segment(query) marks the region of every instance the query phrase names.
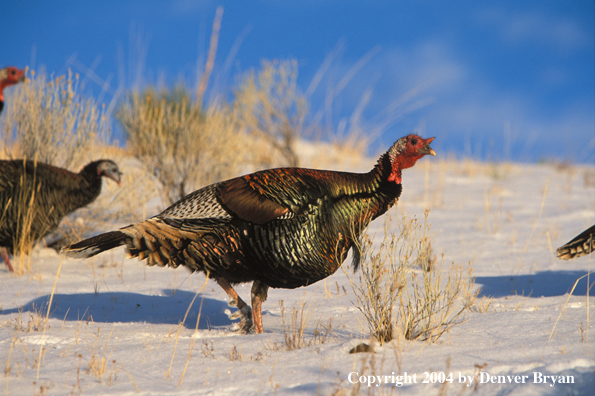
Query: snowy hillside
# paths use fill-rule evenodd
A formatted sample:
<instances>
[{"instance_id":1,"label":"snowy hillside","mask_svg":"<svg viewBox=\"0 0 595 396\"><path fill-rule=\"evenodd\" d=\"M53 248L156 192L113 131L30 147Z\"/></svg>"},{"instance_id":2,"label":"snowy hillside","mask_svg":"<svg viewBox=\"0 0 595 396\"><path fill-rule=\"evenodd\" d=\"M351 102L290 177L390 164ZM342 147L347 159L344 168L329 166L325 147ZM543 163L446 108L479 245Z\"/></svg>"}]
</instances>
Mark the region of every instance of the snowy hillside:
<instances>
[{"instance_id":1,"label":"snowy hillside","mask_svg":"<svg viewBox=\"0 0 595 396\"><path fill-rule=\"evenodd\" d=\"M595 169L589 166L497 164L445 160L439 157L425 158L403 173L403 192L397 207L389 212L395 218L399 212L422 220L425 207L430 209L432 249L448 263L472 266L480 299L464 323L453 327L434 344L415 340L376 346L374 353L348 354L356 345L369 340L365 319L356 307L353 289L344 270L310 287L293 290L271 289L263 308L264 334L239 335L229 330L227 295L213 282L206 282L203 274L190 274L184 269L153 268L125 258L123 248L83 261L63 258L51 249L38 248L31 254L32 273L16 277L0 266L0 353L5 374L0 379L0 391L7 395L136 395L255 395L273 393L280 395L347 395L351 394L398 395L592 395L595 388L595 364L594 291L587 288L595 279L586 275L595 268L595 254L569 261L555 259L555 249L595 223ZM304 339L308 346L288 351L285 340L293 309L307 318ZM371 235L383 233L384 219L377 219L368 230ZM243 299L249 302L250 284L236 287ZM356 165L362 172L373 167L374 158ZM55 283L47 327L44 320ZM284 318L279 301L283 301Z\"/></svg>"}]
</instances>

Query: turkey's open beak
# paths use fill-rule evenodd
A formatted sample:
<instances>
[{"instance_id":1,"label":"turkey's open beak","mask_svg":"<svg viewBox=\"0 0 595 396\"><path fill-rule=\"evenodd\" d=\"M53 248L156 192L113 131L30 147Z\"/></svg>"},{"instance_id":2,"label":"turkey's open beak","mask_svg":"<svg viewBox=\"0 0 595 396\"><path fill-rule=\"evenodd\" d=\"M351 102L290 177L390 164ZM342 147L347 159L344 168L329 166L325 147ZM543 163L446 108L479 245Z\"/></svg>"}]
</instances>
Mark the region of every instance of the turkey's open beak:
<instances>
[{"instance_id":1,"label":"turkey's open beak","mask_svg":"<svg viewBox=\"0 0 595 396\"><path fill-rule=\"evenodd\" d=\"M22 71L22 75L19 77L18 82L28 82L30 81L26 76L28 70L28 66L26 66Z\"/></svg>"},{"instance_id":2,"label":"turkey's open beak","mask_svg":"<svg viewBox=\"0 0 595 396\"><path fill-rule=\"evenodd\" d=\"M425 140L426 144L425 145L422 149L421 151L423 154L428 155L436 156L436 154L434 150L430 147L430 143L436 138L434 137L433 137Z\"/></svg>"}]
</instances>

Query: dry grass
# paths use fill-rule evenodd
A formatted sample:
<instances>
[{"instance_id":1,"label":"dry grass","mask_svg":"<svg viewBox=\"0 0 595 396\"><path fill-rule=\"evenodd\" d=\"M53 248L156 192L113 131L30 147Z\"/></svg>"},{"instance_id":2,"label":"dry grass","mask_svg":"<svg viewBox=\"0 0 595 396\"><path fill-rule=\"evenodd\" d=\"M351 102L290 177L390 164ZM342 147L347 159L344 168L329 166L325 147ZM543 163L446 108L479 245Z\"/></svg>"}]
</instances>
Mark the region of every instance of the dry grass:
<instances>
[{"instance_id":1,"label":"dry grass","mask_svg":"<svg viewBox=\"0 0 595 396\"><path fill-rule=\"evenodd\" d=\"M435 342L446 332L456 325L462 323L466 313L474 304L478 292L473 292L474 282L472 276L472 271L470 266L466 272L461 266L457 266L453 263L444 276L441 265L434 271L424 272L420 278L413 272L411 278L413 289L413 293L404 295L397 316L397 321L408 340L420 339Z\"/></svg>"},{"instance_id":2,"label":"dry grass","mask_svg":"<svg viewBox=\"0 0 595 396\"><path fill-rule=\"evenodd\" d=\"M212 339L209 343L206 339L202 341L201 350L202 352L205 357L215 358L214 353L214 344Z\"/></svg>"},{"instance_id":3,"label":"dry grass","mask_svg":"<svg viewBox=\"0 0 595 396\"><path fill-rule=\"evenodd\" d=\"M360 278L360 283L356 283L350 279L357 301L356 307L364 314L371 334L382 344L390 341L394 338L393 315L394 311L393 307L398 301L398 293L405 285L405 272L399 267L387 262L388 256L383 256L379 254L370 257L373 241L367 234L361 238L362 259L363 263ZM392 239L381 245L381 249L395 249L398 239Z\"/></svg>"},{"instance_id":4,"label":"dry grass","mask_svg":"<svg viewBox=\"0 0 595 396\"><path fill-rule=\"evenodd\" d=\"M580 280L587 277L587 290L586 299L587 305L586 320L587 324L586 337L587 342L589 338L590 311L589 313L589 295L591 289L595 283L590 283L591 270L584 275L578 278L573 285L563 306L558 316L550 333L548 340L549 342L556 333L555 331L558 323L560 319L564 313L567 307L568 302L570 298L573 294L576 287ZM583 336L582 321L581 323L581 339Z\"/></svg>"},{"instance_id":5,"label":"dry grass","mask_svg":"<svg viewBox=\"0 0 595 396\"><path fill-rule=\"evenodd\" d=\"M191 95L180 86L171 91L148 89L143 92L133 92L118 110L117 117L126 131L128 147L132 153L155 178L162 187L162 201L168 206L201 186L237 175L246 160L246 147L232 112L224 106L212 106L205 109L191 100Z\"/></svg>"},{"instance_id":6,"label":"dry grass","mask_svg":"<svg viewBox=\"0 0 595 396\"><path fill-rule=\"evenodd\" d=\"M332 321L326 327L319 320L311 337L306 338L305 333L306 327L316 307L312 307L312 301L306 306L305 302L300 303L298 307L292 307L291 311L289 315L289 320L286 319L285 312L285 308L282 300L279 301L281 314L285 349L289 351L317 344L322 344L326 342L329 334L332 330Z\"/></svg>"},{"instance_id":7,"label":"dry grass","mask_svg":"<svg viewBox=\"0 0 595 396\"><path fill-rule=\"evenodd\" d=\"M361 255L361 271L358 284L345 272L349 278L357 300L356 307L364 314L371 334L381 344L391 341L394 337L394 306L398 303L401 291L406 286L407 278L407 272L413 270L406 265L418 248L417 244L413 242L412 232L416 230L410 226L414 223L407 224L402 221L403 226L399 234L390 232L391 219L389 214L385 219L384 238L376 252L374 248L374 242L372 237L365 232L360 239L357 249ZM421 251L416 255L428 257L429 251Z\"/></svg>"},{"instance_id":8,"label":"dry grass","mask_svg":"<svg viewBox=\"0 0 595 396\"><path fill-rule=\"evenodd\" d=\"M490 308L494 309L492 306L493 302L493 298L491 297L483 297L481 298L477 298L474 305L470 308L472 312L486 313L488 312Z\"/></svg>"},{"instance_id":9,"label":"dry grass","mask_svg":"<svg viewBox=\"0 0 595 396\"><path fill-rule=\"evenodd\" d=\"M54 282L47 307L47 311L43 328L43 334L42 338L45 337L46 329L47 331L49 317L52 304L56 289L57 282L59 278L60 273L64 260L62 259L57 270L56 276ZM39 379L40 368L41 366L42 358L44 351L44 347L43 343L40 347L37 369L37 379Z\"/></svg>"},{"instance_id":10,"label":"dry grass","mask_svg":"<svg viewBox=\"0 0 595 396\"><path fill-rule=\"evenodd\" d=\"M261 70L257 76L252 70L243 80L235 93L235 102L233 106L237 114L238 121L242 128L272 149L267 156L261 156L259 167L270 167L275 165L292 166L299 166L299 157L296 151L295 145L303 130L308 107L307 100L297 86L298 65L294 59L283 61L264 61Z\"/></svg>"},{"instance_id":11,"label":"dry grass","mask_svg":"<svg viewBox=\"0 0 595 396\"><path fill-rule=\"evenodd\" d=\"M301 302L295 306L291 307L291 311L286 316L286 310L283 299L279 301L280 313L282 321L283 339L283 343L279 343L275 341L265 344L265 349L275 351L282 350L289 351L299 349L306 347L319 346L330 340L331 335L333 335L333 328L332 317L327 323L323 323L321 317L317 322L311 335L308 334L307 327L316 308L313 304L313 297L308 304Z\"/></svg>"},{"instance_id":12,"label":"dry grass","mask_svg":"<svg viewBox=\"0 0 595 396\"><path fill-rule=\"evenodd\" d=\"M229 353L227 352L224 353L225 357L231 361L239 361L241 362L244 358L244 356L242 352L238 350L237 345L234 344L233 343Z\"/></svg>"},{"instance_id":13,"label":"dry grass","mask_svg":"<svg viewBox=\"0 0 595 396\"><path fill-rule=\"evenodd\" d=\"M428 210L422 225L415 219L408 219L403 216L398 219L399 234L389 232L391 220L389 215L386 218L384 239L375 251L372 237L365 234L361 240L362 268L358 283L350 279L357 301L356 307L361 311L367 321L370 334L376 338L381 345L403 335L408 340L420 339L434 342L455 325L461 322L465 312L474 305L477 293L473 291L474 282L470 270L466 272L461 268L454 265L447 271L443 273L441 264L432 263L429 235ZM421 271L415 269L422 266Z\"/></svg>"},{"instance_id":14,"label":"dry grass","mask_svg":"<svg viewBox=\"0 0 595 396\"><path fill-rule=\"evenodd\" d=\"M91 356L87 365L86 374L91 374L100 382L106 382L108 386L111 386L112 382L117 378L117 373L120 369L120 365L117 365L116 360L111 358L111 357L117 345L117 343L110 349L109 344L114 328L112 330L108 336L102 349L100 343L100 332L98 328L96 339L89 348ZM106 377L108 373L110 374Z\"/></svg>"},{"instance_id":15,"label":"dry grass","mask_svg":"<svg viewBox=\"0 0 595 396\"><path fill-rule=\"evenodd\" d=\"M148 88L141 92L131 92L125 102L119 107L116 116L126 131L128 149L143 165L145 170L159 183L163 204L169 205L191 192L205 185L254 170L279 166L297 166L301 162L295 147L303 131L308 107L307 100L297 87L297 63L293 61L263 62L262 69L257 73L253 71L244 76L235 92L234 101L229 104L206 104L196 99L180 85L172 90ZM339 155L343 157L351 157L345 148Z\"/></svg>"},{"instance_id":16,"label":"dry grass","mask_svg":"<svg viewBox=\"0 0 595 396\"><path fill-rule=\"evenodd\" d=\"M39 307L34 304L29 312L26 324L23 318L23 314L21 310L18 315L13 321L9 321L9 327L11 327L16 331L25 333L34 332L38 332L42 330L46 324L46 321L44 316L43 307ZM4 325L0 326L4 328Z\"/></svg>"},{"instance_id":17,"label":"dry grass","mask_svg":"<svg viewBox=\"0 0 595 396\"><path fill-rule=\"evenodd\" d=\"M313 312L311 307L312 301L310 301L307 309L304 301L297 307L292 307L288 322L286 318L285 313L284 301L280 299L279 304L281 313L284 338L284 344L287 350L299 349L308 344L304 336L304 332Z\"/></svg>"},{"instance_id":18,"label":"dry grass","mask_svg":"<svg viewBox=\"0 0 595 396\"><path fill-rule=\"evenodd\" d=\"M106 143L110 135L109 121L102 110L92 98L82 95L78 75L69 71L67 75L55 78L42 71L38 73L31 71L31 81L26 84L21 84L14 89L10 99L11 105L0 120L0 131L2 137L4 156L10 158L20 158L25 157L69 169L78 169L90 161L97 145Z\"/></svg>"}]
</instances>

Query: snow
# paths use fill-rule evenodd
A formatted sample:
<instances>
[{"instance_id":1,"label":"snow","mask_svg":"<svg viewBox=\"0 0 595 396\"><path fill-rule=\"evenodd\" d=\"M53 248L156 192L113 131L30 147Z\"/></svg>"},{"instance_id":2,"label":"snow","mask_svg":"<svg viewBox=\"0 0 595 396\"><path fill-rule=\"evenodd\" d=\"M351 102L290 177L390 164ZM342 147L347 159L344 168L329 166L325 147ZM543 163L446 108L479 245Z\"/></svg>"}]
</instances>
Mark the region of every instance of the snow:
<instances>
[{"instance_id":1,"label":"snow","mask_svg":"<svg viewBox=\"0 0 595 396\"><path fill-rule=\"evenodd\" d=\"M205 283L205 275L188 273L185 269L152 268L125 258L121 248L84 261L64 258L51 250L37 247L31 255L32 273L16 277L0 267L0 354L6 374L0 378L0 390L9 395L99 395L110 394L133 395L252 395L272 393L281 395L346 394L461 395L593 395L595 387L595 334L593 326L593 288L587 294L587 276L568 294L577 280L593 270L595 254L564 262L555 258L555 249L595 223L595 186L591 183L593 167L546 164L494 164L443 160L438 157L424 159L403 174L403 192L396 211L422 220L425 207L429 207L433 251L444 256L444 262L472 266L481 298L493 297L486 312L478 308L468 314L466 322L453 327L434 344L410 340L399 346L394 342L375 347L375 353L348 354L354 346L370 340L364 318L354 305L356 300L345 272L341 270L322 282L296 290L271 289L263 308L264 334L240 335L230 331L226 294L212 281ZM304 302L309 319L305 329L305 341L311 340L321 325L333 329L324 341L290 351L285 349L280 299L284 304L286 326L292 309ZM380 218L369 227L369 234L383 234L384 221ZM250 285L241 285L235 290L249 302ZM56 281L52 305L45 330L43 319ZM372 168L374 158L355 165L361 170ZM441 373L453 382L434 383ZM399 387L394 384L401 375L406 382ZM376 386L380 380L390 382Z\"/></svg>"}]
</instances>

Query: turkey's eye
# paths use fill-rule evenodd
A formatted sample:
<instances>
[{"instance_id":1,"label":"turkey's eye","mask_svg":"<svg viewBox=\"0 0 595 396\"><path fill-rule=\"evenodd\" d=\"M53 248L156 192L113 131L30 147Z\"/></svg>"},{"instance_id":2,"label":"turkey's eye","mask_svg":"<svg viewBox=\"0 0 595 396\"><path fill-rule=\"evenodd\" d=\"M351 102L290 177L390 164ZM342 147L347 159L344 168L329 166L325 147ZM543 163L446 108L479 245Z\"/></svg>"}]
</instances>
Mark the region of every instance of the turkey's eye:
<instances>
[{"instance_id":1,"label":"turkey's eye","mask_svg":"<svg viewBox=\"0 0 595 396\"><path fill-rule=\"evenodd\" d=\"M412 146L413 145L417 145L418 142L417 139L413 138L411 141Z\"/></svg>"},{"instance_id":2,"label":"turkey's eye","mask_svg":"<svg viewBox=\"0 0 595 396\"><path fill-rule=\"evenodd\" d=\"M11 74L14 75L16 74L16 71L15 70L11 70Z\"/></svg>"}]
</instances>

